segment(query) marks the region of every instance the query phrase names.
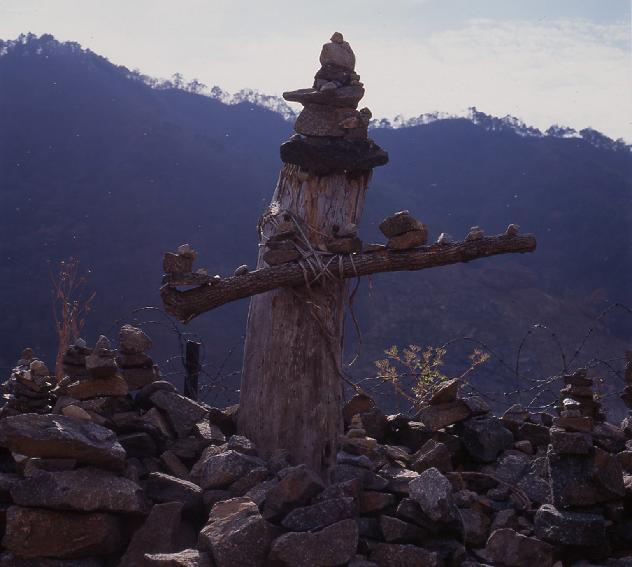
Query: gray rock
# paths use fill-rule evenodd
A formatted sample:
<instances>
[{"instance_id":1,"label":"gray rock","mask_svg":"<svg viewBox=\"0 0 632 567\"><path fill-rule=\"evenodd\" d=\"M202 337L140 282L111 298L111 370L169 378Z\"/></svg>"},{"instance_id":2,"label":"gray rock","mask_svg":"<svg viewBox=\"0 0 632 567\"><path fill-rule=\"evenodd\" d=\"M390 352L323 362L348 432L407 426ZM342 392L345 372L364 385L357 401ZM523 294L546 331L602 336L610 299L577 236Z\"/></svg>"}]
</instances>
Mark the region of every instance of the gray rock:
<instances>
[{"instance_id":1,"label":"gray rock","mask_svg":"<svg viewBox=\"0 0 632 567\"><path fill-rule=\"evenodd\" d=\"M355 67L355 56L350 46L347 41L335 42L331 42L323 45L319 60L322 65L331 65L339 67L349 71L353 71Z\"/></svg>"},{"instance_id":2,"label":"gray rock","mask_svg":"<svg viewBox=\"0 0 632 567\"><path fill-rule=\"evenodd\" d=\"M278 531L262 517L256 504L248 498L241 497L228 500L215 504L210 512L207 524L203 527L199 535L198 547L212 555L217 567L233 567L239 565L256 567L264 565L272 541Z\"/></svg>"},{"instance_id":3,"label":"gray rock","mask_svg":"<svg viewBox=\"0 0 632 567\"><path fill-rule=\"evenodd\" d=\"M597 514L566 511L560 511L548 503L539 508L535 516L534 524L537 537L554 544L563 545L592 546L600 546L606 544L605 522L604 517Z\"/></svg>"},{"instance_id":4,"label":"gray rock","mask_svg":"<svg viewBox=\"0 0 632 567\"><path fill-rule=\"evenodd\" d=\"M203 504L201 487L191 482L166 474L159 472L151 472L144 483L144 487L147 495L153 502L158 503L178 502L182 504L184 511L189 512L199 511Z\"/></svg>"},{"instance_id":5,"label":"gray rock","mask_svg":"<svg viewBox=\"0 0 632 567\"><path fill-rule=\"evenodd\" d=\"M203 489L219 488L223 488L228 486L247 474L254 469L263 466L263 461L250 455L246 455L233 450L230 450L214 455L206 453L201 458L192 471L192 476Z\"/></svg>"},{"instance_id":6,"label":"gray rock","mask_svg":"<svg viewBox=\"0 0 632 567\"><path fill-rule=\"evenodd\" d=\"M409 485L410 497L419 504L424 514L434 521L446 523L454 522L458 517L458 512L453 500L453 490L450 481L435 468L431 468L424 471L415 479L411 481Z\"/></svg>"},{"instance_id":7,"label":"gray rock","mask_svg":"<svg viewBox=\"0 0 632 567\"><path fill-rule=\"evenodd\" d=\"M345 128L340 124L346 120L355 118L359 120L359 113L355 108L347 107L332 107L319 104L306 104L304 108L297 118L294 128L296 132L302 135L324 137L322 136L343 137L346 133Z\"/></svg>"},{"instance_id":8,"label":"gray rock","mask_svg":"<svg viewBox=\"0 0 632 567\"><path fill-rule=\"evenodd\" d=\"M120 562L118 567L147 567L153 564L145 558L146 553L167 553L176 551L178 533L181 525L181 518L182 504L177 502L154 505L144 523L134 534Z\"/></svg>"},{"instance_id":9,"label":"gray rock","mask_svg":"<svg viewBox=\"0 0 632 567\"><path fill-rule=\"evenodd\" d=\"M144 558L145 564L149 567L212 567L212 562L207 554L194 549L187 549L176 553L156 554L145 554Z\"/></svg>"},{"instance_id":10,"label":"gray rock","mask_svg":"<svg viewBox=\"0 0 632 567\"><path fill-rule=\"evenodd\" d=\"M420 473L429 468L433 467L442 472L447 472L452 470L452 455L447 446L443 443L438 442L431 438L425 443L413 457L411 468L417 472Z\"/></svg>"},{"instance_id":11,"label":"gray rock","mask_svg":"<svg viewBox=\"0 0 632 567\"><path fill-rule=\"evenodd\" d=\"M270 559L289 566L298 565L302 567L325 567L343 565L352 559L356 552L359 535L358 525L355 520L347 519L329 526L318 532L312 533L308 532L288 533L283 535L274 541L270 555Z\"/></svg>"},{"instance_id":12,"label":"gray rock","mask_svg":"<svg viewBox=\"0 0 632 567\"><path fill-rule=\"evenodd\" d=\"M102 513L82 513L65 511L63 512L15 506L11 506L6 513L6 529L2 544L5 549L22 558L47 558L68 559L110 554L120 550L123 540L118 519L113 515Z\"/></svg>"},{"instance_id":13,"label":"gray rock","mask_svg":"<svg viewBox=\"0 0 632 567\"><path fill-rule=\"evenodd\" d=\"M388 515L381 515L379 521L380 529L384 541L391 543L421 543L427 536L427 532L419 526Z\"/></svg>"},{"instance_id":14,"label":"gray rock","mask_svg":"<svg viewBox=\"0 0 632 567\"><path fill-rule=\"evenodd\" d=\"M436 552L432 552L415 545L411 545L380 543L373 550L370 555L370 559L376 563L381 567L410 567L414 566L425 567L439 567L442 563Z\"/></svg>"},{"instance_id":15,"label":"gray rock","mask_svg":"<svg viewBox=\"0 0 632 567\"><path fill-rule=\"evenodd\" d=\"M493 462L501 451L512 446L514 441L513 436L509 430L503 426L501 422L498 418L485 416L476 416L464 421L460 423L460 436L465 449L473 459L482 462Z\"/></svg>"},{"instance_id":16,"label":"gray rock","mask_svg":"<svg viewBox=\"0 0 632 567\"><path fill-rule=\"evenodd\" d=\"M467 545L474 547L479 547L485 544L489 535L490 529L490 520L481 510L472 508L459 509L459 513L463 526L464 540Z\"/></svg>"},{"instance_id":17,"label":"gray rock","mask_svg":"<svg viewBox=\"0 0 632 567\"><path fill-rule=\"evenodd\" d=\"M383 477L365 468L355 466L346 464L339 464L333 469L332 476L332 481L336 483L340 483L356 479L360 482L363 488L367 490L383 490L387 488L389 481Z\"/></svg>"},{"instance_id":18,"label":"gray rock","mask_svg":"<svg viewBox=\"0 0 632 567\"><path fill-rule=\"evenodd\" d=\"M462 421L470 417L472 413L465 402L461 400L456 401L431 405L421 409L418 414L417 417L422 423L432 431L437 431L451 425Z\"/></svg>"},{"instance_id":19,"label":"gray rock","mask_svg":"<svg viewBox=\"0 0 632 567\"><path fill-rule=\"evenodd\" d=\"M257 456L257 449L253 442L247 438L243 436L237 435L232 435L228 441L227 446L228 450L234 450L241 453L254 456Z\"/></svg>"},{"instance_id":20,"label":"gray rock","mask_svg":"<svg viewBox=\"0 0 632 567\"><path fill-rule=\"evenodd\" d=\"M75 470L52 472L39 471L32 476L14 484L11 489L11 495L14 503L23 506L90 512L100 511L136 514L147 513L150 507L149 503L144 496L141 487L132 481L103 470L88 467Z\"/></svg>"},{"instance_id":21,"label":"gray rock","mask_svg":"<svg viewBox=\"0 0 632 567\"><path fill-rule=\"evenodd\" d=\"M289 512L286 517L282 520L281 524L289 530L297 532L318 530L345 519L352 518L356 513L356 505L354 499L350 497L344 497L325 500L309 506L296 508Z\"/></svg>"},{"instance_id":22,"label":"gray rock","mask_svg":"<svg viewBox=\"0 0 632 567\"><path fill-rule=\"evenodd\" d=\"M550 430L551 445L554 451L559 454L584 455L588 455L591 451L593 446L591 434L587 433L579 432L568 432L562 429L553 426Z\"/></svg>"},{"instance_id":23,"label":"gray rock","mask_svg":"<svg viewBox=\"0 0 632 567\"><path fill-rule=\"evenodd\" d=\"M113 431L89 421L84 421L58 415L21 414L0 420L0 447L5 447L13 452L32 457L55 458L68 458L75 459L79 462L122 471L125 465L125 452Z\"/></svg>"},{"instance_id":24,"label":"gray rock","mask_svg":"<svg viewBox=\"0 0 632 567\"><path fill-rule=\"evenodd\" d=\"M152 340L146 335L144 331L128 324L126 324L121 327L119 334L119 345L120 349L123 353L134 354L139 354L144 353L152 348Z\"/></svg>"},{"instance_id":25,"label":"gray rock","mask_svg":"<svg viewBox=\"0 0 632 567\"><path fill-rule=\"evenodd\" d=\"M410 215L409 210L405 210L393 214L383 220L379 226L380 231L388 238L392 238L411 231L424 230L425 226L419 221Z\"/></svg>"},{"instance_id":26,"label":"gray rock","mask_svg":"<svg viewBox=\"0 0 632 567\"><path fill-rule=\"evenodd\" d=\"M151 394L150 399L153 404L165 413L171 425L176 433L179 437L185 437L194 430L197 423L208 418L208 409L194 401L179 394L161 389Z\"/></svg>"},{"instance_id":27,"label":"gray rock","mask_svg":"<svg viewBox=\"0 0 632 567\"><path fill-rule=\"evenodd\" d=\"M324 484L318 475L306 465L300 465L281 470L278 474L279 481L267 494L264 506L264 517L269 518L279 518L284 516L292 509L304 505L314 496L323 490Z\"/></svg>"},{"instance_id":28,"label":"gray rock","mask_svg":"<svg viewBox=\"0 0 632 567\"><path fill-rule=\"evenodd\" d=\"M505 528L493 532L487 542L485 549L485 556L491 561L503 565L515 567L532 567L536 565L540 567L551 567L553 563L553 548L548 544L537 539L522 535L511 529Z\"/></svg>"}]
</instances>

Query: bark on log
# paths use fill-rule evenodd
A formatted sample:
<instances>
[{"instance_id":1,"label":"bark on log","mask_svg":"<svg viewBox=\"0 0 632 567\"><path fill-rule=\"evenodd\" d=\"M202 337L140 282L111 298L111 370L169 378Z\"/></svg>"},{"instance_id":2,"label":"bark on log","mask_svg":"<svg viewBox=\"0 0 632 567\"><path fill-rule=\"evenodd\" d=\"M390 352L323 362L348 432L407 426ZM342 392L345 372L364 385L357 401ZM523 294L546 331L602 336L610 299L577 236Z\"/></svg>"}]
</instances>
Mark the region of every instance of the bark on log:
<instances>
[{"instance_id":1,"label":"bark on log","mask_svg":"<svg viewBox=\"0 0 632 567\"><path fill-rule=\"evenodd\" d=\"M304 285L306 272L311 283L315 277L306 263L292 262L272 267L263 267L244 275L216 280L210 276L195 274L170 274L165 276L161 293L166 311L184 323L199 315L227 303L273 290ZM438 244L402 251L390 250L342 256L342 277L347 279L381 272L402 271L414 271L457 263L462 263L499 254L533 252L537 246L535 236L527 234L516 236L503 235L487 237L479 240L458 242L450 244ZM338 277L341 275L338 261L333 261L329 270ZM177 290L174 286L191 286L200 286L186 291Z\"/></svg>"}]
</instances>

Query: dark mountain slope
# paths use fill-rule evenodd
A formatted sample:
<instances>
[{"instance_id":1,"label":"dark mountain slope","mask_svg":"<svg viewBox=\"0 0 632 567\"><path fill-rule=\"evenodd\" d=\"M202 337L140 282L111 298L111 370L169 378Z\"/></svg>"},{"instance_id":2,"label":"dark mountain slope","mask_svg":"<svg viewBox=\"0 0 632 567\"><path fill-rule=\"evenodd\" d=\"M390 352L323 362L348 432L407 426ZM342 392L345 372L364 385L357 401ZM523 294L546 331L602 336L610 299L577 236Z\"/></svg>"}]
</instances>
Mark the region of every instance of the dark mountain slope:
<instances>
[{"instance_id":1,"label":"dark mountain slope","mask_svg":"<svg viewBox=\"0 0 632 567\"><path fill-rule=\"evenodd\" d=\"M27 343L49 358L54 350L47 262L76 255L90 271L89 283L98 293L87 333L107 332L118 318L130 318L130 308L158 303L161 252L188 241L200 252L199 265L224 275L243 262L255 263L257 218L270 198L279 168L278 145L291 134L291 126L276 113L248 103L230 105L184 90L150 88L135 74L73 44L60 44L47 36L3 45L0 66L0 367L7 368ZM510 128L492 129L465 119L448 119L410 128L373 130L374 139L391 153L390 165L376 170L367 201L363 234L366 241L377 238L377 222L392 211L408 208L428 224L434 236L445 230L460 239L474 223L491 232L501 232L510 221L539 236L538 253L415 274L375 276L372 294L362 293L357 303L365 343L357 373L370 373L370 364L388 344L440 342L471 333L511 354L529 324L548 321L571 346L580 339L598 310L615 301L630 302L632 198L629 151L613 146L598 147L587 139L524 136ZM246 307L246 302L224 307L191 325L204 336L210 361L217 361L241 337ZM592 352L620 354L632 322L616 320L610 331L602 327ZM546 361L551 361L550 345L540 345Z\"/></svg>"}]
</instances>

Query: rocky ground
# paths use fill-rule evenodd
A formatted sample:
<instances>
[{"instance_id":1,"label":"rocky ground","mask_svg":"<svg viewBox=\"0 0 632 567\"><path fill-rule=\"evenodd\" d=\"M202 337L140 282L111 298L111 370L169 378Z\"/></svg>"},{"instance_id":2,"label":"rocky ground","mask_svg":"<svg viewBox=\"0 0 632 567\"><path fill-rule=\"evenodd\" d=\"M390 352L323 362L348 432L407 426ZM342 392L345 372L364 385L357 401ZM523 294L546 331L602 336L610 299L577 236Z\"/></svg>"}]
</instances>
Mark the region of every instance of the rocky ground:
<instances>
[{"instance_id":1,"label":"rocky ground","mask_svg":"<svg viewBox=\"0 0 632 567\"><path fill-rule=\"evenodd\" d=\"M459 381L445 382L418 415L384 415L369 397L357 395L344 405L345 433L328 483L304 465L289 463L282 451L264 459L249 440L235 433L237 407L213 408L184 397L161 374L147 353L152 343L140 329L122 327L117 350L103 336L91 350L80 340L64 356L64 379L59 383L28 348L4 386L6 403L0 411L0 566L124 566L348 566L359 567L503 565L507 566L632 565L632 417L618 427L606 422L592 390L592 381L582 370L566 377L557 414L533 414L515 405L501 417L493 417L483 401L474 397L459 398ZM632 383L632 362L626 375Z\"/></svg>"}]
</instances>

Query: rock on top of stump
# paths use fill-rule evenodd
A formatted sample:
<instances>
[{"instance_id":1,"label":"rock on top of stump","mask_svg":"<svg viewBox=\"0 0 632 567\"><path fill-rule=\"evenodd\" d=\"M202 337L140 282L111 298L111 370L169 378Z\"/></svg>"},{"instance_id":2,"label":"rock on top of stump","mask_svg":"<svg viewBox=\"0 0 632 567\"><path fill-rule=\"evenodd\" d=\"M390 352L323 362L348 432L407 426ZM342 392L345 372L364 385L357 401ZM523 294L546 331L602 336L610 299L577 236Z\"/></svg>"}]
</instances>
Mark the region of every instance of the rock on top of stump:
<instances>
[{"instance_id":1,"label":"rock on top of stump","mask_svg":"<svg viewBox=\"0 0 632 567\"><path fill-rule=\"evenodd\" d=\"M382 233L388 238L399 236L407 232L421 230L426 230L425 225L410 215L409 210L403 210L387 217L380 223L379 228Z\"/></svg>"}]
</instances>

